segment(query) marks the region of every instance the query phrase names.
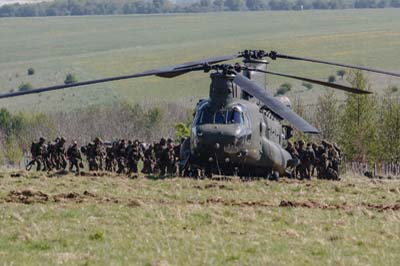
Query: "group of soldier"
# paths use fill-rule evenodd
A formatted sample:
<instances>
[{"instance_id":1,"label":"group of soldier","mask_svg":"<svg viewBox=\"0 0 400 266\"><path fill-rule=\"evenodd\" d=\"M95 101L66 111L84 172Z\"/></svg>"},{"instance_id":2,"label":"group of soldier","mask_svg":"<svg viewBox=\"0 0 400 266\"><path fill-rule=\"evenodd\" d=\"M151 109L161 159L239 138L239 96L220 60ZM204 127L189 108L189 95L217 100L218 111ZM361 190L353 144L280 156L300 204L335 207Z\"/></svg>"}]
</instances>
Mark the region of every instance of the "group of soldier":
<instances>
[{"instance_id":1,"label":"group of soldier","mask_svg":"<svg viewBox=\"0 0 400 266\"><path fill-rule=\"evenodd\" d=\"M54 141L46 143L45 138L40 138L37 142L33 142L31 146L32 159L27 166L28 171L35 163L37 171L65 170L69 161L69 170L79 174L83 167L83 156L85 156L88 163L88 167L89 171L104 171L115 172L121 174L134 174L139 172L138 166L140 160L144 163L141 173L148 174L174 175L179 174L179 164L180 144L176 144L172 139L162 139L158 142L150 144L142 143L137 140L127 140L122 139L111 142L103 142L100 138L96 138L87 144L79 148L77 142L73 141L69 147L65 150L66 138L60 137Z\"/></svg>"},{"instance_id":2,"label":"group of soldier","mask_svg":"<svg viewBox=\"0 0 400 266\"><path fill-rule=\"evenodd\" d=\"M291 156L299 161L299 163L289 175L293 178L302 179L311 179L312 176L322 179L339 180L339 168L342 158L342 153L339 147L336 143L330 143L324 140L322 140L320 145L313 143L306 143L302 140L293 143L289 141L286 149L291 155Z\"/></svg>"},{"instance_id":3,"label":"group of soldier","mask_svg":"<svg viewBox=\"0 0 400 266\"><path fill-rule=\"evenodd\" d=\"M179 166L181 143L176 143L171 139L160 138L160 141L151 144L143 143L138 140L127 140L122 139L111 142L103 142L100 138L96 138L86 145L79 148L77 142L73 140L72 144L65 148L66 142L65 137L59 137L52 141L46 142L45 138L41 138L36 142L32 143L31 149L32 161L26 166L29 171L35 163L37 171L65 170L69 164L69 170L78 173L84 168L83 159L84 155L88 163L88 167L89 171L102 171L115 172L119 174L135 174L139 172L138 165L140 161L144 162L141 172L145 174L176 175L183 175L189 173L183 173ZM289 177L299 179L311 179L312 176L322 179L326 179L339 180L339 166L341 162L341 149L334 143L332 144L326 141L322 141L320 145L313 143L306 143L301 140L293 143L289 141L286 150L298 161L298 165L289 173Z\"/></svg>"}]
</instances>

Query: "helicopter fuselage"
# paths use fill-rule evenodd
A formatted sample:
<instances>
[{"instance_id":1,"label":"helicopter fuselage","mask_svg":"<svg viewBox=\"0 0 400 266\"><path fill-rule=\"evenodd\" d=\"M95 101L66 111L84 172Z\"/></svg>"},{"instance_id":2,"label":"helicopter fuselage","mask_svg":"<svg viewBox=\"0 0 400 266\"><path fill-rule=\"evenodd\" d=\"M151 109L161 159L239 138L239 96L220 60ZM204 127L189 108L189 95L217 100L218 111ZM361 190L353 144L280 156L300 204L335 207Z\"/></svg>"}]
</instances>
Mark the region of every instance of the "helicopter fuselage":
<instances>
[{"instance_id":1,"label":"helicopter fuselage","mask_svg":"<svg viewBox=\"0 0 400 266\"><path fill-rule=\"evenodd\" d=\"M229 175L234 174L254 176L266 176L274 171L282 175L285 173L288 161L292 159L289 153L281 147L286 141L285 129L282 125L280 119L254 102L241 99L231 99L222 106L216 107L212 100L206 100L200 101L196 108L191 131L191 136L189 142L183 147L190 150L191 162L198 166L216 174L224 174ZM185 154L190 154L187 149Z\"/></svg>"}]
</instances>

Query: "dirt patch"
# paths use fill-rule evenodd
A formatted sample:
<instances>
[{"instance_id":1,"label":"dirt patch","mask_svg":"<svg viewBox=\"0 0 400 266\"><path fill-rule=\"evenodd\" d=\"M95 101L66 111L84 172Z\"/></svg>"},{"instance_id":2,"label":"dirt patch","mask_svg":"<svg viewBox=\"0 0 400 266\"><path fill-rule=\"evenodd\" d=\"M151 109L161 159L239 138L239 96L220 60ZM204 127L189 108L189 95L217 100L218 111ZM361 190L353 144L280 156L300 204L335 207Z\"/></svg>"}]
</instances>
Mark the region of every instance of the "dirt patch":
<instances>
[{"instance_id":1,"label":"dirt patch","mask_svg":"<svg viewBox=\"0 0 400 266\"><path fill-rule=\"evenodd\" d=\"M36 203L59 202L66 202L70 201L78 203L82 202L86 199L92 199L99 200L96 195L85 190L82 194L75 192L62 193L53 195L49 195L40 191L35 191L27 189L26 190L16 191L10 191L4 200L5 202L12 203L16 203L31 204Z\"/></svg>"},{"instance_id":2,"label":"dirt patch","mask_svg":"<svg viewBox=\"0 0 400 266\"><path fill-rule=\"evenodd\" d=\"M130 200L127 205L129 206L127 207L133 207L131 208L140 207L144 204L141 202L141 201L133 199L134 200Z\"/></svg>"},{"instance_id":3,"label":"dirt patch","mask_svg":"<svg viewBox=\"0 0 400 266\"><path fill-rule=\"evenodd\" d=\"M377 204L363 203L362 205L368 208L369 209L376 210L380 212L387 211L399 211L400 209L400 203L392 204Z\"/></svg>"},{"instance_id":4,"label":"dirt patch","mask_svg":"<svg viewBox=\"0 0 400 266\"><path fill-rule=\"evenodd\" d=\"M219 197L215 197L217 198L209 198L205 201L187 201L187 203L192 204L198 204L202 205L211 204L221 204L227 206L238 206L242 207L251 206L272 207L274 206L271 203L259 201L250 201L230 200L226 200Z\"/></svg>"},{"instance_id":5,"label":"dirt patch","mask_svg":"<svg viewBox=\"0 0 400 266\"><path fill-rule=\"evenodd\" d=\"M214 183L209 183L211 184L207 184L203 186L197 185L196 184L193 188L202 190L206 189L210 189L215 188L220 189L233 190L233 189L222 184Z\"/></svg>"},{"instance_id":6,"label":"dirt patch","mask_svg":"<svg viewBox=\"0 0 400 266\"><path fill-rule=\"evenodd\" d=\"M310 200L308 201L300 201L302 202L290 201L282 200L279 205L279 207L297 208L298 207L316 209L349 209L350 205L349 207L346 203L338 204L330 204L322 203Z\"/></svg>"},{"instance_id":7,"label":"dirt patch","mask_svg":"<svg viewBox=\"0 0 400 266\"><path fill-rule=\"evenodd\" d=\"M40 191L24 190L20 191L10 191L5 200L7 202L12 202L28 204L37 203L44 203L49 201L50 199L49 195L46 194Z\"/></svg>"},{"instance_id":8,"label":"dirt patch","mask_svg":"<svg viewBox=\"0 0 400 266\"><path fill-rule=\"evenodd\" d=\"M55 195L52 196L54 202L67 201L82 202L84 198L84 196L79 194L79 193L74 192L71 192L67 193L62 193Z\"/></svg>"}]
</instances>

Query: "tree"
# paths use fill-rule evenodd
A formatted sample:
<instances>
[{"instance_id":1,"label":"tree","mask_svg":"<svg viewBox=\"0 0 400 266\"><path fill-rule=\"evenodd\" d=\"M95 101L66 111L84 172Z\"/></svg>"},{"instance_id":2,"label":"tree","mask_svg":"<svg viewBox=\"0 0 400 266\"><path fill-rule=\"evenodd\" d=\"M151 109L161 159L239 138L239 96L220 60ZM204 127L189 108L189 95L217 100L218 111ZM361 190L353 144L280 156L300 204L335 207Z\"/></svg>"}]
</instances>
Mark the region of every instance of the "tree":
<instances>
[{"instance_id":1,"label":"tree","mask_svg":"<svg viewBox=\"0 0 400 266\"><path fill-rule=\"evenodd\" d=\"M316 127L320 130L322 139L325 139L329 141L336 141L339 129L339 117L340 111L338 105L338 101L335 95L334 91L330 90L318 98L315 113L314 119L314 123Z\"/></svg>"},{"instance_id":2,"label":"tree","mask_svg":"<svg viewBox=\"0 0 400 266\"><path fill-rule=\"evenodd\" d=\"M282 84L281 84L276 93L276 95L283 95L290 91L292 87L293 86L289 83L284 83Z\"/></svg>"},{"instance_id":3,"label":"tree","mask_svg":"<svg viewBox=\"0 0 400 266\"><path fill-rule=\"evenodd\" d=\"M298 97L296 97L292 102L292 107L293 111L303 118L307 121L311 121L310 120L306 111L306 107L302 99ZM310 139L310 135L309 134L305 134L296 130L295 129L293 136L295 140L299 140L301 139L306 141L307 143Z\"/></svg>"},{"instance_id":4,"label":"tree","mask_svg":"<svg viewBox=\"0 0 400 266\"><path fill-rule=\"evenodd\" d=\"M267 4L266 1L262 0L246 0L246 5L249 10L265 10L267 8Z\"/></svg>"},{"instance_id":5,"label":"tree","mask_svg":"<svg viewBox=\"0 0 400 266\"><path fill-rule=\"evenodd\" d=\"M308 89L309 90L311 90L313 88L313 84L305 82L304 83L303 81L302 86Z\"/></svg>"},{"instance_id":6,"label":"tree","mask_svg":"<svg viewBox=\"0 0 400 266\"><path fill-rule=\"evenodd\" d=\"M33 69L32 67L27 70L28 75L34 75L35 73L34 67Z\"/></svg>"},{"instance_id":7,"label":"tree","mask_svg":"<svg viewBox=\"0 0 400 266\"><path fill-rule=\"evenodd\" d=\"M78 82L78 80L75 74L67 74L66 78L64 82L66 84L72 84Z\"/></svg>"},{"instance_id":8,"label":"tree","mask_svg":"<svg viewBox=\"0 0 400 266\"><path fill-rule=\"evenodd\" d=\"M343 79L346 73L346 71L342 69L338 70L336 71L338 72L336 72L338 76L340 76L343 81Z\"/></svg>"},{"instance_id":9,"label":"tree","mask_svg":"<svg viewBox=\"0 0 400 266\"><path fill-rule=\"evenodd\" d=\"M380 116L379 131L380 148L381 148L380 152L382 160L393 162L399 162L400 158L400 97L393 97L391 90L389 87L381 102L380 110L381 110Z\"/></svg>"},{"instance_id":10,"label":"tree","mask_svg":"<svg viewBox=\"0 0 400 266\"><path fill-rule=\"evenodd\" d=\"M367 161L377 159L379 145L377 135L377 116L376 99L370 95L362 95L347 93L347 102L343 107L344 111L340 117L341 126L340 131L340 143L349 159L354 160ZM353 87L370 91L370 87L368 81L364 76L361 71L350 72L349 81Z\"/></svg>"},{"instance_id":11,"label":"tree","mask_svg":"<svg viewBox=\"0 0 400 266\"><path fill-rule=\"evenodd\" d=\"M225 0L225 5L229 10L234 11L238 11L242 9L244 5L244 4L243 0Z\"/></svg>"},{"instance_id":12,"label":"tree","mask_svg":"<svg viewBox=\"0 0 400 266\"><path fill-rule=\"evenodd\" d=\"M32 84L30 83L21 83L23 84L19 85L18 89L20 90L18 91L24 92L22 91L27 91L33 88Z\"/></svg>"}]
</instances>

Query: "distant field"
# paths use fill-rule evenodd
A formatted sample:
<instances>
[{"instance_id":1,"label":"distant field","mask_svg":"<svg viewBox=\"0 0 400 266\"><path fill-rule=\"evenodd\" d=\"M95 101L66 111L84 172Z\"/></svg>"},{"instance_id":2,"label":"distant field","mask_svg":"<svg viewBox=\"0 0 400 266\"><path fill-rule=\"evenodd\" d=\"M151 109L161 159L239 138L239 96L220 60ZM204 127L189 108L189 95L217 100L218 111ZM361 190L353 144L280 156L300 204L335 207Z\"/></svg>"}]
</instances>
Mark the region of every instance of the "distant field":
<instances>
[{"instance_id":1,"label":"distant field","mask_svg":"<svg viewBox=\"0 0 400 266\"><path fill-rule=\"evenodd\" d=\"M0 92L6 92L15 89L23 82L30 82L36 87L63 83L66 73L75 73L81 81L90 79L137 72L142 70L200 58L230 53L251 48L275 50L285 53L374 67L400 72L400 17L397 9L380 9L378 10L350 10L290 12L242 12L168 15L147 15L34 18L14 18L0 19ZM207 97L209 80L205 74L197 73L170 80L150 77L136 80L118 82L65 91L1 101L1 106L19 110L66 110L98 103L105 104L115 100L139 101L146 102L173 101L185 105L192 105L201 97ZM277 61L271 63L270 69L324 79L336 72L337 68L294 62ZM297 82L270 77L270 86L275 89L282 81L288 81L298 86L289 96L305 98L307 102L313 102L323 89L316 87L310 91L305 91ZM399 79L376 75L370 75L375 90L381 90L389 85L400 85ZM28 77L25 71L30 67L34 67L37 74Z\"/></svg>"},{"instance_id":2,"label":"distant field","mask_svg":"<svg viewBox=\"0 0 400 266\"><path fill-rule=\"evenodd\" d=\"M399 181L346 177L344 181L334 182L313 180L306 182L283 180L279 182L257 181L252 182L203 180L194 180L181 178L158 180L141 176L135 180L119 176L84 176L60 175L46 176L39 173L1 172L0 180L0 265L257 265L397 265L400 260L400 187Z\"/></svg>"}]
</instances>

